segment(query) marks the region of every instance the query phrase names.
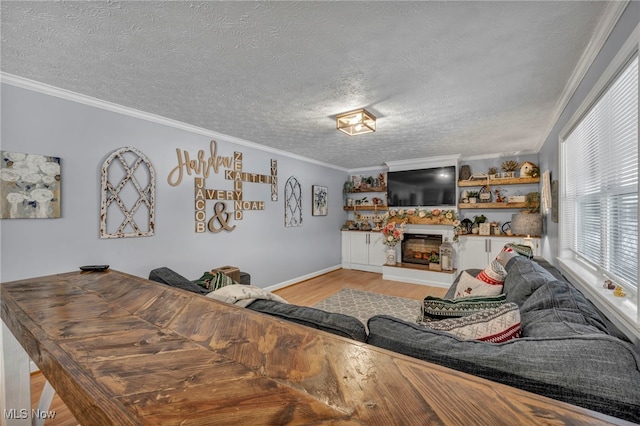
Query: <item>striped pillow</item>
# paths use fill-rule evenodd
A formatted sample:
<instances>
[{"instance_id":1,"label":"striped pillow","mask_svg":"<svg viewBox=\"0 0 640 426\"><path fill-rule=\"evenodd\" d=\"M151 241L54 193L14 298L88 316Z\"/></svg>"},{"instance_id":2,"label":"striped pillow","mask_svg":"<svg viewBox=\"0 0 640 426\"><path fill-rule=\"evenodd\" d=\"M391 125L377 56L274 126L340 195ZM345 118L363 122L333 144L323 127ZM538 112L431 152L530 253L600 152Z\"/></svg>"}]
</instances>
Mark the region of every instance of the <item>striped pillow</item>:
<instances>
[{"instance_id":1,"label":"striped pillow","mask_svg":"<svg viewBox=\"0 0 640 426\"><path fill-rule=\"evenodd\" d=\"M453 334L464 340L476 340L494 343L502 343L520 337L521 333L521 326L519 309L517 304L513 303L506 303L496 308L484 310L464 317L445 319L440 321L428 322L421 325L432 330L437 330Z\"/></svg>"},{"instance_id":2,"label":"striped pillow","mask_svg":"<svg viewBox=\"0 0 640 426\"><path fill-rule=\"evenodd\" d=\"M427 296L423 301L421 308L421 313L418 319L418 323L430 322L450 318L456 318L473 314L481 311L498 307L502 305L506 302L506 294L502 294L495 296L473 296L455 299L445 299L431 296Z\"/></svg>"},{"instance_id":3,"label":"striped pillow","mask_svg":"<svg viewBox=\"0 0 640 426\"><path fill-rule=\"evenodd\" d=\"M214 273L209 272L205 272L202 277L198 280L194 281L194 283L211 291L214 291L228 285L239 284L238 282L234 280L230 277L223 273L218 271Z\"/></svg>"}]
</instances>

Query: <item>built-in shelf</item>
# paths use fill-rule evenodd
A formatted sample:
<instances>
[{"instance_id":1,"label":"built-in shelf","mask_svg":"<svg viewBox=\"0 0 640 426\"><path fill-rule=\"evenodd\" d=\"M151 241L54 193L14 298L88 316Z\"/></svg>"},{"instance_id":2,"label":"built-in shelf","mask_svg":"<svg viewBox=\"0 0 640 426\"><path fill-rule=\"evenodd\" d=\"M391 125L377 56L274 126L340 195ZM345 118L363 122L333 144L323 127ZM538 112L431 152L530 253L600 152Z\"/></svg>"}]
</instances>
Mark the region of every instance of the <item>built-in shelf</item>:
<instances>
[{"instance_id":1,"label":"built-in shelf","mask_svg":"<svg viewBox=\"0 0 640 426\"><path fill-rule=\"evenodd\" d=\"M489 237L508 238L520 239L527 238L541 238L541 236L537 235L533 235L521 234L517 235L511 234L513 235L509 235L502 233L498 235L493 234L489 235L471 234L462 234L458 236L460 237L471 238L485 238Z\"/></svg>"},{"instance_id":2,"label":"built-in shelf","mask_svg":"<svg viewBox=\"0 0 640 426\"><path fill-rule=\"evenodd\" d=\"M353 189L349 191L346 192L348 193L356 193L375 192L387 192L387 188L385 187L367 187L369 188L359 189Z\"/></svg>"},{"instance_id":3,"label":"built-in shelf","mask_svg":"<svg viewBox=\"0 0 640 426\"><path fill-rule=\"evenodd\" d=\"M517 178L500 178L488 179L466 180L462 180L458 181L458 187L479 187L487 185L493 185L497 186L502 185L510 185L531 184L540 183L540 177L519 177Z\"/></svg>"},{"instance_id":4,"label":"built-in shelf","mask_svg":"<svg viewBox=\"0 0 640 426\"><path fill-rule=\"evenodd\" d=\"M526 203L504 203L488 202L490 203L482 202L476 203L459 203L457 208L464 209L519 209L530 208Z\"/></svg>"},{"instance_id":5,"label":"built-in shelf","mask_svg":"<svg viewBox=\"0 0 640 426\"><path fill-rule=\"evenodd\" d=\"M345 206L342 208L346 211L384 211L388 210L388 206Z\"/></svg>"}]
</instances>

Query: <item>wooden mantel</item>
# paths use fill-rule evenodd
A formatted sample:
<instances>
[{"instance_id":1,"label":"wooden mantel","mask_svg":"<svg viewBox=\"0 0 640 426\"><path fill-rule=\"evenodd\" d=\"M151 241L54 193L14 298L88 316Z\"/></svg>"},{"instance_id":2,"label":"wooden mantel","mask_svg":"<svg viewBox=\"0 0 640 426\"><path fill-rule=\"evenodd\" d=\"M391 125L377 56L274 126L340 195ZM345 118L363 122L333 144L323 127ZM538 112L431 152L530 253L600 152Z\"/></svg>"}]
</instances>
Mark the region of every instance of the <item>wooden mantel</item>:
<instances>
[{"instance_id":1,"label":"wooden mantel","mask_svg":"<svg viewBox=\"0 0 640 426\"><path fill-rule=\"evenodd\" d=\"M75 272L0 284L2 319L11 332L3 336L3 361L6 370L25 364L17 349L20 345L41 370L75 416L84 425L273 424L582 424L624 423L601 414L326 333L216 301L115 271L83 273ZM3 376L3 392L12 398L21 384L11 383L12 377ZM10 406L2 408L20 410L31 407ZM29 418L15 424L31 424Z\"/></svg>"}]
</instances>

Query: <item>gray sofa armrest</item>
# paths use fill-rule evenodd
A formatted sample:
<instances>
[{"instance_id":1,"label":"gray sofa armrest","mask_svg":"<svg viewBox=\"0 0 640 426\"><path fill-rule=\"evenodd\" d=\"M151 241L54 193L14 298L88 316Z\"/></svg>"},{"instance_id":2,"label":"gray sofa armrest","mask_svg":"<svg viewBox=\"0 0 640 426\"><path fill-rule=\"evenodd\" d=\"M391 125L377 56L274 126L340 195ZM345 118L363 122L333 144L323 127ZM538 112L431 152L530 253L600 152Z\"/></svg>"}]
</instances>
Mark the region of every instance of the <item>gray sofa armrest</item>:
<instances>
[{"instance_id":1,"label":"gray sofa armrest","mask_svg":"<svg viewBox=\"0 0 640 426\"><path fill-rule=\"evenodd\" d=\"M313 308L284 303L268 300L257 300L246 307L249 309L268 314L283 319L341 336L362 342L366 341L367 336L364 324L354 317L342 314L328 312Z\"/></svg>"},{"instance_id":2,"label":"gray sofa armrest","mask_svg":"<svg viewBox=\"0 0 640 426\"><path fill-rule=\"evenodd\" d=\"M164 284L199 294L206 294L210 291L192 282L183 276L166 267L160 267L152 270L149 275L149 280L155 281Z\"/></svg>"},{"instance_id":3,"label":"gray sofa armrest","mask_svg":"<svg viewBox=\"0 0 640 426\"><path fill-rule=\"evenodd\" d=\"M374 316L368 322L369 336L367 342L370 344L539 394L631 421L640 422L640 358L630 345L606 334L580 335L558 338L521 338L498 344L469 340L462 340L450 334L432 330L388 316Z\"/></svg>"}]
</instances>

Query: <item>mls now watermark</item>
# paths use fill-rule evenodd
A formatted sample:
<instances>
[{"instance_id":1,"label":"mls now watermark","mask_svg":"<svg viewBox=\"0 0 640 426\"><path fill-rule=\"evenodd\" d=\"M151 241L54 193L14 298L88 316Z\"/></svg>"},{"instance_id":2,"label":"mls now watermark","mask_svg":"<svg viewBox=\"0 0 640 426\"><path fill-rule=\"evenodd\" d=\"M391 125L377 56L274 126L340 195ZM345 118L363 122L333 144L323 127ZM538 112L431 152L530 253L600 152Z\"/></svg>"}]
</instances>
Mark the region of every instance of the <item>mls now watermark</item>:
<instances>
[{"instance_id":1,"label":"mls now watermark","mask_svg":"<svg viewBox=\"0 0 640 426\"><path fill-rule=\"evenodd\" d=\"M53 419L56 415L56 411L48 411L37 409L33 409L29 411L28 409L3 409L3 418L8 420L11 419L26 419L30 418L41 419Z\"/></svg>"}]
</instances>

